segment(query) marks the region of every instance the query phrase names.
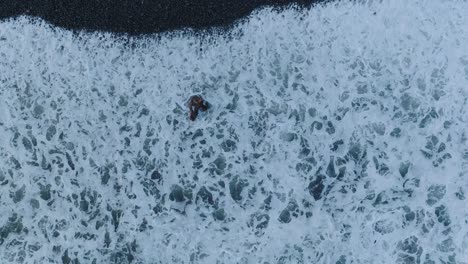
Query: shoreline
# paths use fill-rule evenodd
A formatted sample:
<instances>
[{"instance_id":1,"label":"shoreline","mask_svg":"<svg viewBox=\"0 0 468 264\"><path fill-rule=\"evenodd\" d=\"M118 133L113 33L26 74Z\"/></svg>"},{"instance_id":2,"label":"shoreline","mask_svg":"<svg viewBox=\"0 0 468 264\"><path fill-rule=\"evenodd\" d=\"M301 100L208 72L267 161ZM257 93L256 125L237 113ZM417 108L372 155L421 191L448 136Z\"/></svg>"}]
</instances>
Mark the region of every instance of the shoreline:
<instances>
[{"instance_id":1,"label":"shoreline","mask_svg":"<svg viewBox=\"0 0 468 264\"><path fill-rule=\"evenodd\" d=\"M315 4L326 2L322 0L252 0L248 1L232 0L225 1L213 0L183 0L179 1L167 0L69 0L14 0L0 3L0 20L11 18L24 15L42 18L46 21L57 26L72 30L80 30L110 32L132 35L150 34L188 28L196 30L209 29L215 27L227 28L238 20L247 16L256 9L268 6L280 9L292 5L296 5L302 8L308 8Z\"/></svg>"}]
</instances>

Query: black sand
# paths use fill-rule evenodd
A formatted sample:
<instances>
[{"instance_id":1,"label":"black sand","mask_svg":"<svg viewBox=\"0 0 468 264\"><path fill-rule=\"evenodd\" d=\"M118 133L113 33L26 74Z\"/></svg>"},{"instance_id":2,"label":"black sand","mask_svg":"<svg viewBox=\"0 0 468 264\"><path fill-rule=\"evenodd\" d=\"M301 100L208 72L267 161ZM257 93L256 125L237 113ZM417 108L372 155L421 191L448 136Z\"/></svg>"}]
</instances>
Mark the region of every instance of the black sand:
<instances>
[{"instance_id":1,"label":"black sand","mask_svg":"<svg viewBox=\"0 0 468 264\"><path fill-rule=\"evenodd\" d=\"M262 6L269 6L282 7L292 4L307 7L320 0L189 0L0 0L0 19L12 17L25 14L40 17L56 25L70 29L78 29L106 31L124 33L132 35L160 32L183 28L203 29L215 26L227 27L235 21L250 14L255 9Z\"/></svg>"}]
</instances>

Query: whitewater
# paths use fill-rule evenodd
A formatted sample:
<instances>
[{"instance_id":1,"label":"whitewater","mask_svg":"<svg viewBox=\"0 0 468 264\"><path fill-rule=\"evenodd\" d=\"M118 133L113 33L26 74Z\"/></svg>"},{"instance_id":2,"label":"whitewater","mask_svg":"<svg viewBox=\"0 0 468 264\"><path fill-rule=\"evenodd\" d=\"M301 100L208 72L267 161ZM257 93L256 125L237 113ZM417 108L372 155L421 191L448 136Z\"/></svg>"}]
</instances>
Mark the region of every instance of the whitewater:
<instances>
[{"instance_id":1,"label":"whitewater","mask_svg":"<svg viewBox=\"0 0 468 264\"><path fill-rule=\"evenodd\" d=\"M0 253L1 263L334 263L468 263L468 144L468 1L394 0L390 1L334 2L303 10L292 7L278 12L265 7L236 24L228 33L194 34L189 30L126 39L109 33L72 32L33 18L21 17L0 22ZM191 94L201 94L212 106L194 122L189 121L185 102Z\"/></svg>"}]
</instances>

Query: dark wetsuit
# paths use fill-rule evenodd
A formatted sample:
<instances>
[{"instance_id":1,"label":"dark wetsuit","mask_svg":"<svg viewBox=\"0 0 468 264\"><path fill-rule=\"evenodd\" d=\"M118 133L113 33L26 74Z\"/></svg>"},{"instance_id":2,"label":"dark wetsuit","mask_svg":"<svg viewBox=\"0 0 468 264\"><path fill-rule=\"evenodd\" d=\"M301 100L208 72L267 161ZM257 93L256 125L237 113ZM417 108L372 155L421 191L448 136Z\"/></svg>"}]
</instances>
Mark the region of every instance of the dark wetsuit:
<instances>
[{"instance_id":1,"label":"dark wetsuit","mask_svg":"<svg viewBox=\"0 0 468 264\"><path fill-rule=\"evenodd\" d=\"M198 111L201 110L201 111L205 111L208 109L208 105L201 96L197 95L191 96L188 102L188 106L190 111L190 115L189 116L190 120L194 121L198 115Z\"/></svg>"}]
</instances>

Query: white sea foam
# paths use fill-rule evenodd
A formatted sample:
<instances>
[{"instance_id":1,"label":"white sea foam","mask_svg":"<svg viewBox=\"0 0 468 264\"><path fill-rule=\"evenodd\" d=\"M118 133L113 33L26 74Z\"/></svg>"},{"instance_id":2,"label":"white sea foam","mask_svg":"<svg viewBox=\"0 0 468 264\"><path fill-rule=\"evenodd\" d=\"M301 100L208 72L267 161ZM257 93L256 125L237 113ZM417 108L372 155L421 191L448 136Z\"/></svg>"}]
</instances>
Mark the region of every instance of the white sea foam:
<instances>
[{"instance_id":1,"label":"white sea foam","mask_svg":"<svg viewBox=\"0 0 468 264\"><path fill-rule=\"evenodd\" d=\"M467 127L468 115L468 3L464 1L395 1L358 3L331 3L306 11L286 10L278 14L266 9L258 11L233 30L235 38L216 36L202 38L180 33L166 34L161 38L151 36L125 42L109 34L74 34L39 21L21 18L0 23L0 256L7 263L143 263L468 263L468 236L466 199L468 168ZM202 93L213 107L190 123L184 104L190 94Z\"/></svg>"}]
</instances>

